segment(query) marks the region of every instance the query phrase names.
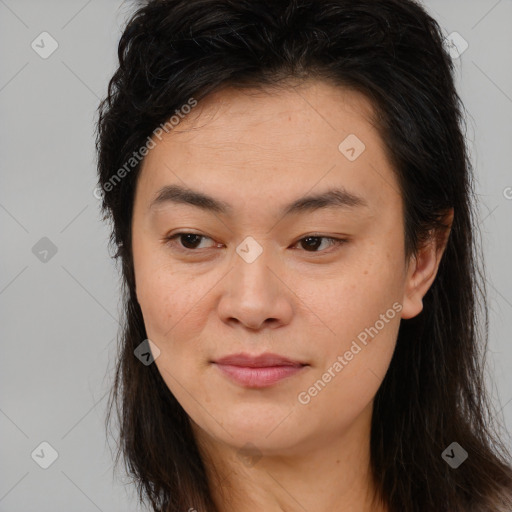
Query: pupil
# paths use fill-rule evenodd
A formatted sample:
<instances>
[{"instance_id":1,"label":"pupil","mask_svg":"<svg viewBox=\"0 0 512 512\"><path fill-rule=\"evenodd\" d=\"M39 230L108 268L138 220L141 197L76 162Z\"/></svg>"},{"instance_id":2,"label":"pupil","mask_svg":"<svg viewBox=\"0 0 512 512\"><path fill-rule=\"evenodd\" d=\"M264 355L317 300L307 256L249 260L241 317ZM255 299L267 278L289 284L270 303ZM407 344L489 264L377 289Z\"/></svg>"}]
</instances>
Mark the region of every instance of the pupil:
<instances>
[{"instance_id":1,"label":"pupil","mask_svg":"<svg viewBox=\"0 0 512 512\"><path fill-rule=\"evenodd\" d=\"M187 245L190 241L191 237L193 240L195 236L196 239L199 238L199 235L195 234L185 234L187 235L182 235L182 246L183 245L187 248L192 248L187 246ZM193 241L188 245L190 245L194 246L198 244L196 243L195 245ZM183 241L184 239L185 241L184 243Z\"/></svg>"},{"instance_id":2,"label":"pupil","mask_svg":"<svg viewBox=\"0 0 512 512\"><path fill-rule=\"evenodd\" d=\"M319 246L319 242L320 238L318 237L306 237L304 240L305 244L306 242L306 247L312 248L316 248ZM311 244L307 241L312 241L317 242L312 244Z\"/></svg>"}]
</instances>

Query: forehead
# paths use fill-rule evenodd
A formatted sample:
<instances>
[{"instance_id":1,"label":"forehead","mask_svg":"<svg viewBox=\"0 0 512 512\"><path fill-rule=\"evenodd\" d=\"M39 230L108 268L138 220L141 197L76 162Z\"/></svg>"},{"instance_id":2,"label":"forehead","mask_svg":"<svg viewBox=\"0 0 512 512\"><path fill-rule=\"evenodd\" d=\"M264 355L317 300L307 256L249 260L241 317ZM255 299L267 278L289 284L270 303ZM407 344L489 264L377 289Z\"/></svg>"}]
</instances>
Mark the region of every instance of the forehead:
<instances>
[{"instance_id":1,"label":"forehead","mask_svg":"<svg viewBox=\"0 0 512 512\"><path fill-rule=\"evenodd\" d=\"M363 94L321 82L310 82L297 87L267 90L227 88L207 96L168 133L163 133L144 159L140 174L137 194L147 210L163 186L177 184L214 196L237 209L253 204L276 204L276 209L309 192L321 191L334 187L341 187L368 200L372 204L385 206L386 202L399 194L395 175L386 157L385 145L373 122L374 112L371 104Z\"/></svg>"}]
</instances>

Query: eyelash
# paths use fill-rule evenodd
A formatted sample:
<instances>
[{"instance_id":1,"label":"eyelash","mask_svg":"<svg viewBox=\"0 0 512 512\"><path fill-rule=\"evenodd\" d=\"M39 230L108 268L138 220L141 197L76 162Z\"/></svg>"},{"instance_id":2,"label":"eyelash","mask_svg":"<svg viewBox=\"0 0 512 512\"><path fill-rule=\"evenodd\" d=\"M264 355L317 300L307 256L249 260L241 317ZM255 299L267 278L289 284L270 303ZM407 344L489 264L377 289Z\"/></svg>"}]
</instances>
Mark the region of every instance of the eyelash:
<instances>
[{"instance_id":1,"label":"eyelash","mask_svg":"<svg viewBox=\"0 0 512 512\"><path fill-rule=\"evenodd\" d=\"M319 251L309 251L305 250L304 252L314 254L328 254L334 251L333 247L336 248L349 242L349 239L341 239L333 237L329 237L318 234L310 234L298 240L294 245L295 246L301 242L309 238L324 239L331 241L331 246L327 250ZM189 232L179 232L164 239L168 246L175 248L181 252L188 253L199 252L201 249L190 249L183 247L176 247L175 239L187 235L194 235L202 239L208 239L212 240L211 238L197 233Z\"/></svg>"}]
</instances>

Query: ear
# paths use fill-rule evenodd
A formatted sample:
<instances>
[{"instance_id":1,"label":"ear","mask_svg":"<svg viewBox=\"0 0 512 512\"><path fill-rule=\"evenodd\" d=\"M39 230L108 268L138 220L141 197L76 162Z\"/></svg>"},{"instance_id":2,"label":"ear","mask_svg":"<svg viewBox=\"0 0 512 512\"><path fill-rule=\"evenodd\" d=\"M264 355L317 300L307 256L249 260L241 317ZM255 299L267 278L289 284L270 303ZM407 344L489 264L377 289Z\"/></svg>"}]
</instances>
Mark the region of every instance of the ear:
<instances>
[{"instance_id":1,"label":"ear","mask_svg":"<svg viewBox=\"0 0 512 512\"><path fill-rule=\"evenodd\" d=\"M407 274L404 291L403 306L401 317L407 319L417 316L423 310L423 298L432 284L436 276L442 256L446 247L451 229L454 215L454 209L450 208L442 220L445 228L442 232L432 232L429 238L418 251L417 254L412 255L408 263Z\"/></svg>"}]
</instances>

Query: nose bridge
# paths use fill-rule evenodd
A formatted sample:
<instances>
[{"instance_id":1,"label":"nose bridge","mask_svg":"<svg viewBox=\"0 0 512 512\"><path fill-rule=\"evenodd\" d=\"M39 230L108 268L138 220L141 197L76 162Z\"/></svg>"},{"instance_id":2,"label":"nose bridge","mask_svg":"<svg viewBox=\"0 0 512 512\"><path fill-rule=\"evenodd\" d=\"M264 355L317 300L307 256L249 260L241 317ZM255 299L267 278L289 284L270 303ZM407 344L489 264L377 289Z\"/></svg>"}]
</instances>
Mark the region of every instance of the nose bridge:
<instances>
[{"instance_id":1,"label":"nose bridge","mask_svg":"<svg viewBox=\"0 0 512 512\"><path fill-rule=\"evenodd\" d=\"M275 275L269 268L276 267L275 263L278 259L272 253L271 244L262 240L258 242L254 238L249 236L244 239L236 249L236 255L234 261L233 277L235 281L235 288L239 287L237 295L245 293L271 296L277 292L275 285Z\"/></svg>"},{"instance_id":2,"label":"nose bridge","mask_svg":"<svg viewBox=\"0 0 512 512\"><path fill-rule=\"evenodd\" d=\"M288 321L292 309L284 285L275 274L279 273L277 262L279 258L272 254L271 243L260 243L248 236L237 248L234 257L234 267L227 277L228 281L219 305L219 313L225 320L236 319L241 323L252 328L257 328L270 319L280 324Z\"/></svg>"}]
</instances>

